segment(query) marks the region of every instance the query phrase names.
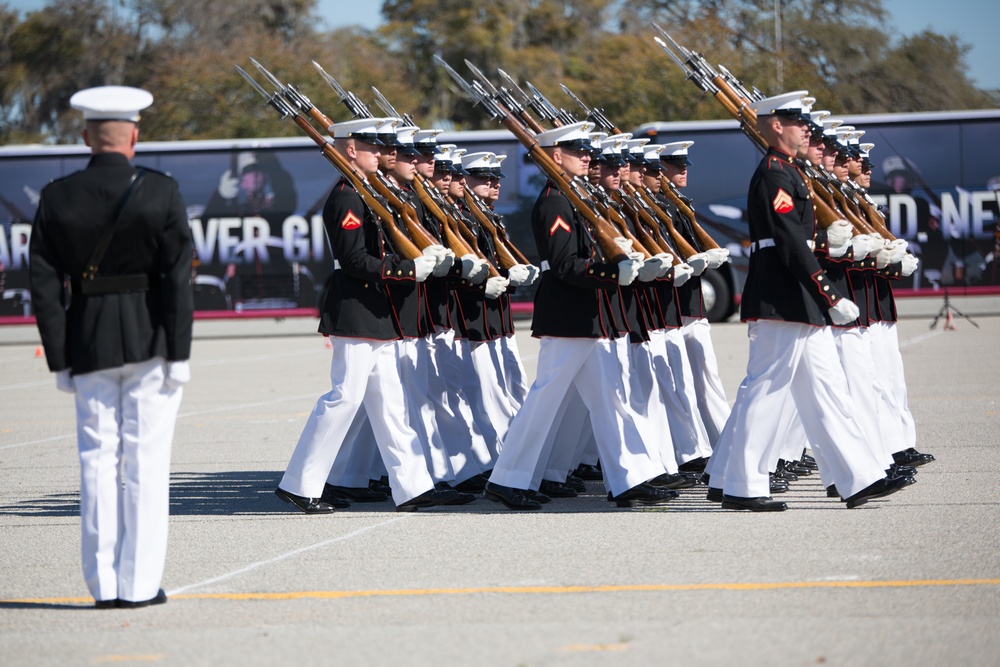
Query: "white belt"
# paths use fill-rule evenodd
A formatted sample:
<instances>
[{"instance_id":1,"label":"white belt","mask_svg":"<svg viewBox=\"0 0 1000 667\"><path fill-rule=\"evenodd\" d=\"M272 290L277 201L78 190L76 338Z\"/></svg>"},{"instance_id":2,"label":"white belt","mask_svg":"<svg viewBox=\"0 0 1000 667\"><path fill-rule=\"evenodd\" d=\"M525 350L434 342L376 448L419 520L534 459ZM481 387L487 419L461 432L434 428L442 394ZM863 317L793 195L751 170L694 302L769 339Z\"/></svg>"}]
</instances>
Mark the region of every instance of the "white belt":
<instances>
[{"instance_id":1,"label":"white belt","mask_svg":"<svg viewBox=\"0 0 1000 667\"><path fill-rule=\"evenodd\" d=\"M540 268L542 272L544 272L550 269L550 265L548 261L549 260L543 260L540 264Z\"/></svg>"},{"instance_id":2,"label":"white belt","mask_svg":"<svg viewBox=\"0 0 1000 667\"><path fill-rule=\"evenodd\" d=\"M341 267L340 261L335 259L333 263L334 267L334 270L339 270Z\"/></svg>"},{"instance_id":3,"label":"white belt","mask_svg":"<svg viewBox=\"0 0 1000 667\"><path fill-rule=\"evenodd\" d=\"M755 252L764 248L771 247L775 247L775 242L773 238L768 238L762 239L752 242L750 248L751 252Z\"/></svg>"}]
</instances>

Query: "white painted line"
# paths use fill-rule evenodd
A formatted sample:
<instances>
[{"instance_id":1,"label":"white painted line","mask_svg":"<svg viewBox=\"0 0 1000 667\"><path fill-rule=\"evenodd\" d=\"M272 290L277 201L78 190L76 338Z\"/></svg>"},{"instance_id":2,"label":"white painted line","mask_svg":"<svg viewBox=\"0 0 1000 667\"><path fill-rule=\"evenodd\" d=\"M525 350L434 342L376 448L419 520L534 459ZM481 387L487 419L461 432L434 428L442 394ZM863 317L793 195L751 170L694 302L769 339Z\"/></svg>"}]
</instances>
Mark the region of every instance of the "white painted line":
<instances>
[{"instance_id":1,"label":"white painted line","mask_svg":"<svg viewBox=\"0 0 1000 667\"><path fill-rule=\"evenodd\" d=\"M936 329L924 334L900 342L898 346L900 348L907 347L944 333L944 329Z\"/></svg>"},{"instance_id":2,"label":"white painted line","mask_svg":"<svg viewBox=\"0 0 1000 667\"><path fill-rule=\"evenodd\" d=\"M168 597L181 593L200 587L226 580L309 551L328 546L339 542L346 541L375 529L390 525L408 517L404 515L395 517L381 523L359 529L345 535L294 550L265 561L259 561L241 569L206 580L178 588L167 592Z\"/></svg>"}]
</instances>

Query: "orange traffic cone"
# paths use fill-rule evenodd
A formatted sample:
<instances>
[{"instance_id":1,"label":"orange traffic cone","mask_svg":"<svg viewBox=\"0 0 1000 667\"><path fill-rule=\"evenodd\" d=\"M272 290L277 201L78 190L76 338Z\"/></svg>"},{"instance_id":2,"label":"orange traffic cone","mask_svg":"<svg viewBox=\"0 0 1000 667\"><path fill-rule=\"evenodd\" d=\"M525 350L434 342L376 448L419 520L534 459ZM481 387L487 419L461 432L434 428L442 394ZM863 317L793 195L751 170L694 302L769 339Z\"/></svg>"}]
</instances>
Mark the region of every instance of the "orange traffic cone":
<instances>
[{"instance_id":1,"label":"orange traffic cone","mask_svg":"<svg viewBox=\"0 0 1000 667\"><path fill-rule=\"evenodd\" d=\"M945 323L943 329L947 331L950 330L958 330L954 322L952 313L950 309L946 312L946 318Z\"/></svg>"},{"instance_id":2,"label":"orange traffic cone","mask_svg":"<svg viewBox=\"0 0 1000 667\"><path fill-rule=\"evenodd\" d=\"M38 346L35 351L35 358L40 358L44 357L44 353L43 348L44 347Z\"/></svg>"}]
</instances>

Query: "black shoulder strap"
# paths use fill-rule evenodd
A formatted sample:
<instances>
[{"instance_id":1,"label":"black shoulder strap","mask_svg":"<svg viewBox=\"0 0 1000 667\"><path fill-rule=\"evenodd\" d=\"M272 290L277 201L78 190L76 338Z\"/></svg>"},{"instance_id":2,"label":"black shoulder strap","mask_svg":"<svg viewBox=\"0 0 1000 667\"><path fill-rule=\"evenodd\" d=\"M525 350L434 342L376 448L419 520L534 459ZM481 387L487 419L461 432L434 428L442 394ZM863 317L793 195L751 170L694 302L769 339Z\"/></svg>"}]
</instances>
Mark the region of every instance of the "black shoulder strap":
<instances>
[{"instance_id":1,"label":"black shoulder strap","mask_svg":"<svg viewBox=\"0 0 1000 667\"><path fill-rule=\"evenodd\" d=\"M145 169L140 167L133 173L128 186L118 202L111 222L104 228L96 246L88 262L83 274L83 280L93 280L96 276L99 264L105 253L126 205L131 196L141 182L145 174Z\"/></svg>"}]
</instances>

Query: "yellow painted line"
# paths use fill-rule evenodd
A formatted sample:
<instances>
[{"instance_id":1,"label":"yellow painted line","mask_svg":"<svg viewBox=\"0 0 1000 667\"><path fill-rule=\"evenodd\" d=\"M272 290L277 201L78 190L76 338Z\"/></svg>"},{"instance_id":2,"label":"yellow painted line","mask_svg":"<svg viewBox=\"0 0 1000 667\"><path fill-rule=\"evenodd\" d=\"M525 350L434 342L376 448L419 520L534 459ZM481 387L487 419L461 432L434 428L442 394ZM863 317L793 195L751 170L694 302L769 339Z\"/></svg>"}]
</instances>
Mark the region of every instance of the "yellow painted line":
<instances>
[{"instance_id":1,"label":"yellow painted line","mask_svg":"<svg viewBox=\"0 0 1000 667\"><path fill-rule=\"evenodd\" d=\"M941 580L836 581L745 583L653 584L585 586L545 586L450 588L344 591L301 591L274 593L197 593L172 595L171 599L273 600L312 599L344 599L348 598L486 594L547 594L693 591L717 590L736 591L749 591L826 588L899 588L965 586L1000 586L1000 579L947 579ZM0 604L51 604L94 603L90 597L69 597L65 598L48 598L0 600Z\"/></svg>"}]
</instances>

